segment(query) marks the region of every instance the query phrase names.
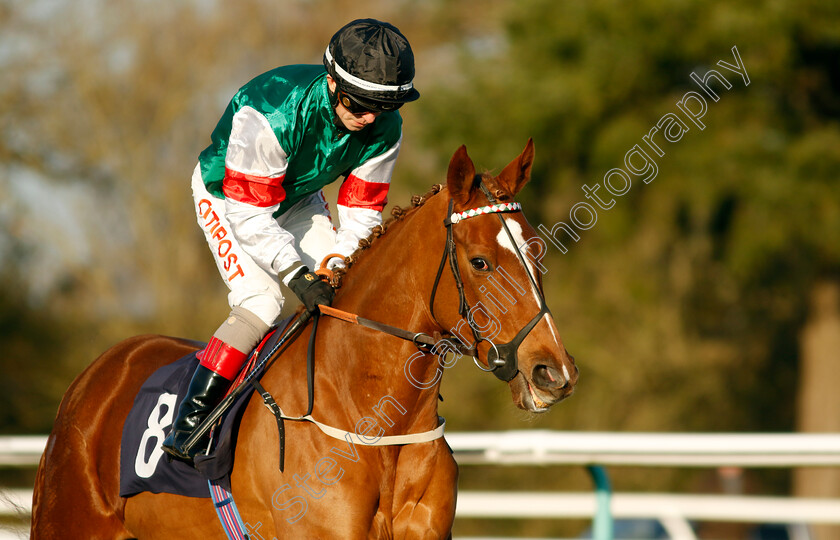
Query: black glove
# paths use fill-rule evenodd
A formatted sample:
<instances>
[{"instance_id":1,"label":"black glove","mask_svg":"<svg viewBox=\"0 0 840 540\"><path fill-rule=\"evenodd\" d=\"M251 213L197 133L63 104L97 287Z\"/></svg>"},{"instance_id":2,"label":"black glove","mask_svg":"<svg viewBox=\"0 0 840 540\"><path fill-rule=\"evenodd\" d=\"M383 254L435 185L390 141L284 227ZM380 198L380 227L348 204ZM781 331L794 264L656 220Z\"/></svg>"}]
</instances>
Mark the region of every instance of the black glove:
<instances>
[{"instance_id":1,"label":"black glove","mask_svg":"<svg viewBox=\"0 0 840 540\"><path fill-rule=\"evenodd\" d=\"M310 313L317 311L317 305L324 305L329 306L334 298L334 290L328 283L324 281L314 272L310 272L307 267L302 266L288 284L289 288L293 291Z\"/></svg>"}]
</instances>

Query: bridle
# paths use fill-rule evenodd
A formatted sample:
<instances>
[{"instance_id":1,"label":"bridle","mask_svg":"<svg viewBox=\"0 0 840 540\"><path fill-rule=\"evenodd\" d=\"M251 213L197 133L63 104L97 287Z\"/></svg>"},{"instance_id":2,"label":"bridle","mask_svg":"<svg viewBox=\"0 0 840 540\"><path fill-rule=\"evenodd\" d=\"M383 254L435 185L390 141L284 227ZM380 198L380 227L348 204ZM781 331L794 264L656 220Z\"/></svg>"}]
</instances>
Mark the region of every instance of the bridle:
<instances>
[{"instance_id":1,"label":"bridle","mask_svg":"<svg viewBox=\"0 0 840 540\"><path fill-rule=\"evenodd\" d=\"M515 202L498 203L478 174L475 179L479 184L480 189L488 199L490 206L471 209L464 212L454 213L454 199L450 198L447 216L444 222L447 232L443 253L430 298L429 308L432 317L439 326L443 327L434 315L434 302L441 277L447 260L455 280L459 295L459 314L468 321L475 342L469 348L460 352L472 356L477 366L484 371L489 371L502 381L508 382L514 378L518 372L518 349L522 342L541 319L550 312L545 302L545 298L529 268L521 251L501 214L521 211L521 205ZM472 309L466 299L463 280L457 260L456 247L453 232L453 226L460 221L481 215L496 213L517 257L524 267L533 291L539 300L540 310L516 335L511 341L498 345L483 336L469 315ZM487 358L488 368L484 368L477 360L477 346L482 341L487 341L490 345ZM457 335L457 340L463 342Z\"/></svg>"},{"instance_id":2,"label":"bridle","mask_svg":"<svg viewBox=\"0 0 840 540\"><path fill-rule=\"evenodd\" d=\"M434 302L443 270L448 259L459 294L459 314L467 320L475 341L468 349L456 347L458 353L472 356L476 364L482 371L491 372L502 381L509 382L518 374L518 348L542 317L550 313L542 293L523 256L521 251L501 214L521 211L521 205L516 202L498 203L484 184L480 176L475 176L480 188L490 202L490 206L475 208L459 213L454 212L454 199L450 198L447 216L443 221L447 231L443 254L430 297L430 314L439 327L445 328L437 319L434 313ZM466 299L463 281L458 263L452 226L463 220L489 213L496 213L516 255L526 271L532 288L539 301L540 310L508 343L497 345L483 336L470 317L472 308ZM419 348L435 350L436 340L428 334L409 331L368 319L327 306L321 305L315 314L307 355L308 407L306 415L292 418L284 416L269 393L259 383L260 376L300 334L310 317L309 313L304 311L286 328L271 350L257 358L262 345L255 351L252 361L257 364L197 428L184 444L185 449L191 448L206 434L236 399L248 386L253 385L263 397L265 404L272 412L277 420L280 437L280 460L282 472L284 457L284 436L283 419L306 420L313 410L313 367L316 329L320 314L363 326L409 341ZM477 347L482 340L490 344L487 360L488 368L484 368L477 360ZM461 344L465 345L459 336L454 336ZM439 425L433 432L442 431ZM326 256L324 262L334 255ZM401 442L388 444L405 444Z\"/></svg>"},{"instance_id":3,"label":"bridle","mask_svg":"<svg viewBox=\"0 0 840 540\"><path fill-rule=\"evenodd\" d=\"M501 213L521 212L521 205L517 202L498 202L485 185L481 177L477 175L475 180L491 205L456 213L454 209L454 199L449 199L447 215L443 222L446 229L446 238L442 256L431 293L429 303L430 316L440 328L446 328L436 317L434 307L436 295L445 266L448 260L457 288L459 297L458 313L467 321L475 341L469 346L461 336L447 332L458 341L452 344L456 354L471 356L481 371L491 372L502 381L509 382L518 374L518 349L523 341L543 317L550 313L541 290L510 230ZM496 344L489 338L484 337L471 316L474 307L467 302L462 275L457 260L457 247L454 239L453 226L463 220L491 213L496 213L518 259L526 271L532 289L539 302L540 310L508 343ZM352 324L356 324L412 342L417 347L435 352L438 342L433 336L420 332L413 332L372 320L328 306L321 305L315 315L313 327L317 326L318 314L326 315ZM487 357L487 369L478 362L478 344L485 340L490 346ZM310 351L314 349L314 329L310 341ZM325 261L335 255L327 255ZM309 352L310 362L313 354Z\"/></svg>"}]
</instances>

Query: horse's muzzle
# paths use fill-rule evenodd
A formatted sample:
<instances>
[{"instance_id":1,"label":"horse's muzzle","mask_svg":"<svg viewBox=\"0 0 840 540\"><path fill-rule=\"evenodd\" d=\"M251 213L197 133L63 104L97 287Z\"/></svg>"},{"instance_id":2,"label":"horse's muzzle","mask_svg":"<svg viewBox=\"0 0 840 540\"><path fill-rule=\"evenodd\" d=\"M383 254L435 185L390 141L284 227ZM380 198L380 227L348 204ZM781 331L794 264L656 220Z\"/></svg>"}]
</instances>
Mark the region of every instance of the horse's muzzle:
<instances>
[{"instance_id":1,"label":"horse's muzzle","mask_svg":"<svg viewBox=\"0 0 840 540\"><path fill-rule=\"evenodd\" d=\"M572 395L578 376L578 369L569 355L569 362L560 362L548 359L536 362L529 372L523 372L511 384L515 403L521 408L535 412L545 412L554 404Z\"/></svg>"},{"instance_id":2,"label":"horse's muzzle","mask_svg":"<svg viewBox=\"0 0 840 540\"><path fill-rule=\"evenodd\" d=\"M531 378L534 384L541 389L548 391L552 393L563 388L569 384L569 378L554 367L542 364L538 364L533 368Z\"/></svg>"}]
</instances>

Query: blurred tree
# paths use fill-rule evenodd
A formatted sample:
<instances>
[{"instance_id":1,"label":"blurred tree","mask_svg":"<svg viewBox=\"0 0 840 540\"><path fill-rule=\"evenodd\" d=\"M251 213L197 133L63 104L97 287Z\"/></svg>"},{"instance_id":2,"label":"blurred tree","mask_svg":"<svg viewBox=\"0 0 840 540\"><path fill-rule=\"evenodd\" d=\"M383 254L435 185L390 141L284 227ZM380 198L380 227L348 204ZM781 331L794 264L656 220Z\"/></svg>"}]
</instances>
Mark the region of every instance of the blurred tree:
<instances>
[{"instance_id":1,"label":"blurred tree","mask_svg":"<svg viewBox=\"0 0 840 540\"><path fill-rule=\"evenodd\" d=\"M562 255L551 244L546 286L561 335L580 363L582 374L578 395L546 417L535 420L539 425L573 429L790 431L796 428L795 393L800 358L798 336L808 312L807 300L818 280L837 281L840 264L840 189L835 178L840 166L839 106L840 7L819 2L773 2L758 9L754 3L638 2L631 6L610 0L575 3L528 0L507 11L502 33L484 37L483 55L474 53L475 36L459 41L459 77L426 93L424 143L447 151L465 141L477 162L499 168L533 135L537 152L533 181L521 198L534 225L569 221L569 208L585 198L581 186L599 184L608 170L624 166L624 155L667 113L679 113L676 104L687 91L701 91L689 76L718 69L732 86L716 86L721 100L708 99L703 131L682 116L690 130L677 143L663 143L664 156L655 156L659 173L648 185L632 174L632 187L608 210L598 209L598 222ZM734 65L732 46L738 48L751 83L715 64L719 59ZM510 418L501 398L485 418ZM475 406L464 409L471 425L479 415ZM827 399L819 391L812 399ZM832 361L827 355L813 361Z\"/></svg>"},{"instance_id":2,"label":"blurred tree","mask_svg":"<svg viewBox=\"0 0 840 540\"><path fill-rule=\"evenodd\" d=\"M72 327L65 321L60 320L46 307L33 307L22 288L15 286L5 286L0 289L0 342L2 346L0 365L3 375L0 379L0 434L47 433L52 427L52 422L68 378L75 376L75 369L63 360L67 354L64 348L67 340L72 334ZM0 279L7 284L20 284L20 276L15 276L11 270L0 273ZM40 362L48 358L53 360L51 369L44 370Z\"/></svg>"}]
</instances>

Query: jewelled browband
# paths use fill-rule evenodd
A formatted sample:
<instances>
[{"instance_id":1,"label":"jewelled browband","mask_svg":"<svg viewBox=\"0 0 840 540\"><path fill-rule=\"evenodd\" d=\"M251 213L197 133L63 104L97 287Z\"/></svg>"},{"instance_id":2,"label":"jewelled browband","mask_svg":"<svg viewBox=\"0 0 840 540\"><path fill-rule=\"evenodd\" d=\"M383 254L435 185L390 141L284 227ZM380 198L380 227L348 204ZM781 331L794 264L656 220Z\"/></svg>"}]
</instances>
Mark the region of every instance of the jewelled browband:
<instances>
[{"instance_id":1,"label":"jewelled browband","mask_svg":"<svg viewBox=\"0 0 840 540\"><path fill-rule=\"evenodd\" d=\"M500 203L477 208L470 209L464 212L454 213L448 218L451 223L456 223L463 220L480 215L492 213L512 212L521 210L521 204L517 202L510 202L508 203Z\"/></svg>"}]
</instances>

